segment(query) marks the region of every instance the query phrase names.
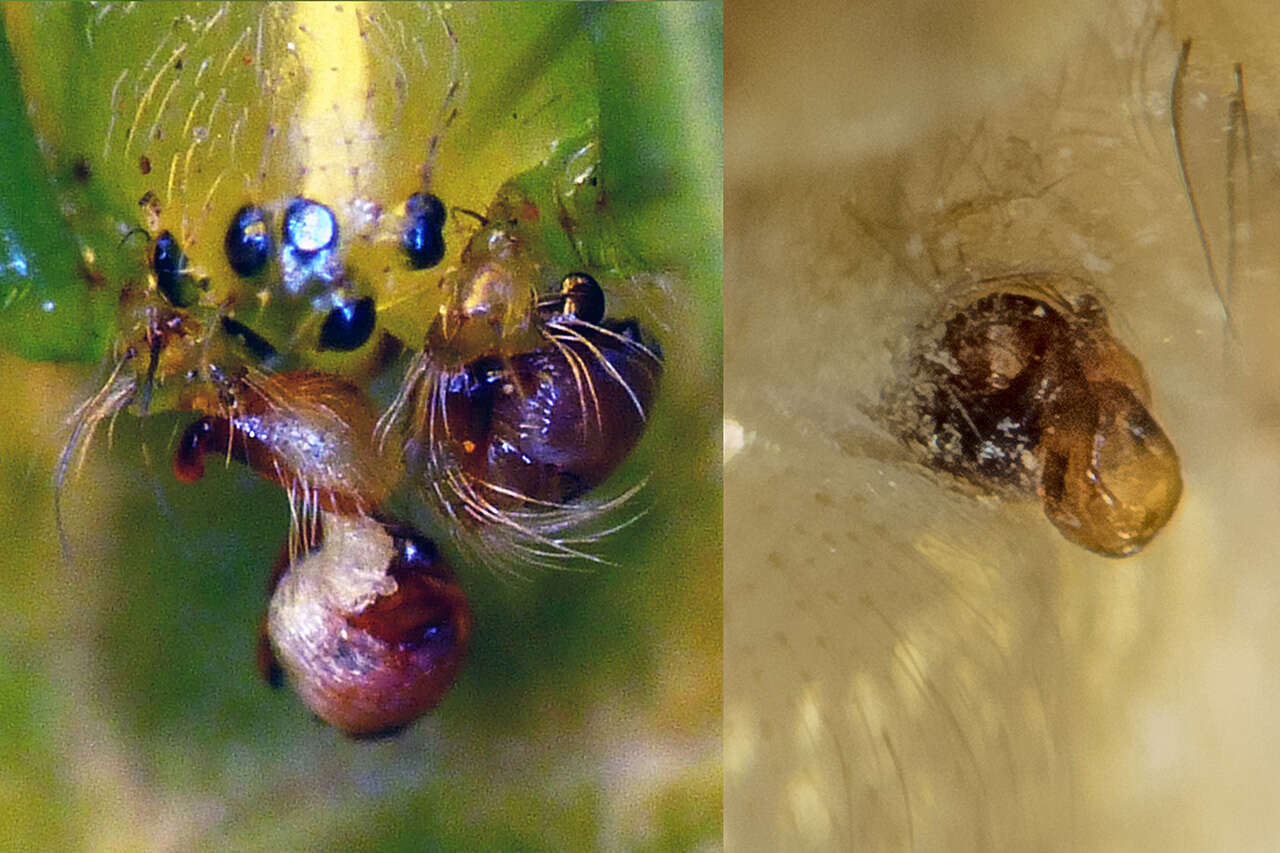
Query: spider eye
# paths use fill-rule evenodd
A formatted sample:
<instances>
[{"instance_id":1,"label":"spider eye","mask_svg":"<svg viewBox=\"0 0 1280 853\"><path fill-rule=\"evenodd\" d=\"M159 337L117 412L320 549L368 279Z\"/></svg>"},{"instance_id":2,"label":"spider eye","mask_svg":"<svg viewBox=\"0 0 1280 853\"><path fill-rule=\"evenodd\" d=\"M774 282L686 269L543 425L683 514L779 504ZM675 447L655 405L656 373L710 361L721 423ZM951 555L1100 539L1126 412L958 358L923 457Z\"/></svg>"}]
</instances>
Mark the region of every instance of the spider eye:
<instances>
[{"instance_id":1,"label":"spider eye","mask_svg":"<svg viewBox=\"0 0 1280 853\"><path fill-rule=\"evenodd\" d=\"M603 320L605 312L605 297L602 289L593 277L585 273L571 273L563 279L561 286L561 295L563 299L563 313L588 323L598 324Z\"/></svg>"},{"instance_id":2,"label":"spider eye","mask_svg":"<svg viewBox=\"0 0 1280 853\"><path fill-rule=\"evenodd\" d=\"M300 295L310 280L332 281L339 271L337 249L339 231L337 222L331 209L318 202L304 198L295 198L286 209L283 225L283 250L281 254L281 276L284 289L291 294Z\"/></svg>"},{"instance_id":3,"label":"spider eye","mask_svg":"<svg viewBox=\"0 0 1280 853\"><path fill-rule=\"evenodd\" d=\"M255 206L243 206L236 212L227 231L224 243L226 255L230 265L237 274L243 277L249 277L261 271L266 265L271 252L271 240L262 210Z\"/></svg>"},{"instance_id":4,"label":"spider eye","mask_svg":"<svg viewBox=\"0 0 1280 853\"><path fill-rule=\"evenodd\" d=\"M283 233L286 246L301 255L310 256L334 247L337 243L338 227L332 211L324 205L308 199L301 198L293 200L286 211Z\"/></svg>"},{"instance_id":5,"label":"spider eye","mask_svg":"<svg viewBox=\"0 0 1280 853\"><path fill-rule=\"evenodd\" d=\"M187 260L177 242L167 230L156 237L152 248L151 265L159 289L169 302L178 307L188 307L196 303L199 297L198 288L191 276L187 272Z\"/></svg>"},{"instance_id":6,"label":"spider eye","mask_svg":"<svg viewBox=\"0 0 1280 853\"><path fill-rule=\"evenodd\" d=\"M445 250L443 233L447 212L441 200L436 195L419 193L411 196L406 203L408 223L402 236L402 246L408 258L410 267L417 270L433 267L442 260Z\"/></svg>"},{"instance_id":7,"label":"spider eye","mask_svg":"<svg viewBox=\"0 0 1280 853\"><path fill-rule=\"evenodd\" d=\"M355 350L364 344L369 338L374 328L376 320L375 302L371 296L356 301L340 305L331 310L321 327L319 345L320 349L346 352Z\"/></svg>"}]
</instances>

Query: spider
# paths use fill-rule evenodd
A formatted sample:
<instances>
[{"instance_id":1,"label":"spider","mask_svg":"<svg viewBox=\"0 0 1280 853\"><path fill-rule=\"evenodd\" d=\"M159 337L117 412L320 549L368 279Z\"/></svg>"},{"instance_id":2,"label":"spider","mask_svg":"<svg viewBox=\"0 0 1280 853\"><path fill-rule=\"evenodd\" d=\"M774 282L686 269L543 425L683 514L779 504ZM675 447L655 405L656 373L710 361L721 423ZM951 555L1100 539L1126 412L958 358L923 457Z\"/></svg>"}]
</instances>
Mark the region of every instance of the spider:
<instances>
[{"instance_id":1,"label":"spider","mask_svg":"<svg viewBox=\"0 0 1280 853\"><path fill-rule=\"evenodd\" d=\"M287 492L293 521L265 626L263 670L273 682L284 671L316 715L354 736L396 731L437 703L454 679L472 631L466 595L435 543L387 505L401 483L418 496L471 561L499 569L593 557L589 546L639 515L623 511L640 487L598 492L635 449L657 400L664 360L648 323L616 310L614 294L647 274L614 252L595 119L582 103L547 109L504 151L512 133L494 133L496 167L515 173L497 186L474 165L445 169L473 152L448 152L450 127L465 121L469 83L452 19L437 7L196 5L180 10L127 6L12 9L7 22L18 55L39 66L33 45L46 33L77 32L83 52L72 64L80 84L107 97L111 108L56 124L33 112L35 131L56 172L66 172L56 191L68 226L84 240L79 275L115 297L102 383L72 415L70 437L56 467L55 496L88 454L99 427L124 413L193 412L173 454L174 473L185 483L200 480L208 453L243 462ZM62 170L72 138L99 141ZM158 35L140 52L127 36L140 30ZM378 399L379 383L400 389Z\"/></svg>"}]
</instances>

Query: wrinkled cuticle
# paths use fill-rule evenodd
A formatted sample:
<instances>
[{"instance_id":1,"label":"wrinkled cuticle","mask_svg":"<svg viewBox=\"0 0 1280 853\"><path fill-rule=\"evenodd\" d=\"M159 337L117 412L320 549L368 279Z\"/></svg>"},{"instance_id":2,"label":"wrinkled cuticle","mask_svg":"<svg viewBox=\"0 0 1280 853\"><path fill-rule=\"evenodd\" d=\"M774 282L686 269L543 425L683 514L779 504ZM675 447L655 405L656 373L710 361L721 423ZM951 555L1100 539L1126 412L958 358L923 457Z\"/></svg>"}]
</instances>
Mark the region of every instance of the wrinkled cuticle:
<instances>
[{"instance_id":1,"label":"wrinkled cuticle","mask_svg":"<svg viewBox=\"0 0 1280 853\"><path fill-rule=\"evenodd\" d=\"M944 319L921 335L911 355L908 377L886 391L887 414L896 432L907 442L924 450L929 466L1004 493L1038 494L1048 517L1066 538L1105 556L1128 556L1142 549L1171 518L1181 495L1181 471L1176 451L1150 410L1150 393L1139 361L1111 335L1104 309L1090 296L1068 301L1057 295L1048 276L1012 276L985 282L985 291L949 310Z\"/></svg>"}]
</instances>

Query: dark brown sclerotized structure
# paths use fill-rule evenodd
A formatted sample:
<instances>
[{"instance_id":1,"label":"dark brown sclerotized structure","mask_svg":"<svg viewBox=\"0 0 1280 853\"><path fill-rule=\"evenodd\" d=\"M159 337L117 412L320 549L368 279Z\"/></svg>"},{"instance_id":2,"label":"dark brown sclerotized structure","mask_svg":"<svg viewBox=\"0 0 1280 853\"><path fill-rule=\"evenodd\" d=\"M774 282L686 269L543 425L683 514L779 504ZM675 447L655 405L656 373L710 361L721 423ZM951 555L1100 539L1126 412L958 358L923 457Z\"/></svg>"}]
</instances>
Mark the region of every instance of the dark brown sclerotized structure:
<instances>
[{"instance_id":1,"label":"dark brown sclerotized structure","mask_svg":"<svg viewBox=\"0 0 1280 853\"><path fill-rule=\"evenodd\" d=\"M1142 549L1172 516L1181 495L1180 466L1176 451L1150 411L1150 393L1139 361L1112 337L1103 308L1093 296L1083 295L1067 300L1058 294L1051 276L1021 275L989 280L922 337L911 355L908 380L888 391L890 416L903 439L924 449L930 465L996 491L1038 492L1047 516L1067 539L1106 556L1127 556Z\"/></svg>"}]
</instances>

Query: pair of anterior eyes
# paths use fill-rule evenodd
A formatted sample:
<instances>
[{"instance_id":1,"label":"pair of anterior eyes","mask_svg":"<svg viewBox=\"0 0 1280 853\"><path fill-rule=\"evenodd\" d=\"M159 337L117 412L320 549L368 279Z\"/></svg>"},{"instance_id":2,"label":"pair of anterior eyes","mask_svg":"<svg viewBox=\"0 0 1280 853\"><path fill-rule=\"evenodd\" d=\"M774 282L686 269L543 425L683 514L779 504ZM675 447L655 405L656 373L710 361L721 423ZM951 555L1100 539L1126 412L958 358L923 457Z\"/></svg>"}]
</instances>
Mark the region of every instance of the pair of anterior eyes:
<instances>
[{"instance_id":1,"label":"pair of anterior eyes","mask_svg":"<svg viewBox=\"0 0 1280 853\"><path fill-rule=\"evenodd\" d=\"M443 258L445 246L442 233L447 213L443 202L433 194L417 193L406 201L406 223L401 235L401 247L411 269L420 270L435 266ZM332 212L326 205L300 197L289 204L284 216L282 238L285 252L307 259L335 248L338 238L338 225ZM233 217L225 236L224 247L228 262L240 277L251 277L265 269L273 253L273 243L265 212L260 206L248 205L239 209Z\"/></svg>"},{"instance_id":2,"label":"pair of anterior eyes","mask_svg":"<svg viewBox=\"0 0 1280 853\"><path fill-rule=\"evenodd\" d=\"M304 198L296 198L285 210L281 232L285 269L284 287L295 292L313 276L328 277L328 260L338 243L339 229L333 213L325 204ZM448 213L442 201L433 194L417 193L406 201L406 221L399 241L410 270L430 269L442 260L445 250L443 228ZM276 249L265 209L255 205L245 205L234 214L225 236L224 251L229 265L238 276L249 279L265 271ZM189 307L198 301L200 290L207 288L207 282L195 280L188 272L186 256L170 231L159 233L152 248L151 263L159 289L174 306ZM375 302L372 297L338 303L326 317L320 329L319 348L351 352L366 343L376 324Z\"/></svg>"}]
</instances>

